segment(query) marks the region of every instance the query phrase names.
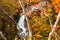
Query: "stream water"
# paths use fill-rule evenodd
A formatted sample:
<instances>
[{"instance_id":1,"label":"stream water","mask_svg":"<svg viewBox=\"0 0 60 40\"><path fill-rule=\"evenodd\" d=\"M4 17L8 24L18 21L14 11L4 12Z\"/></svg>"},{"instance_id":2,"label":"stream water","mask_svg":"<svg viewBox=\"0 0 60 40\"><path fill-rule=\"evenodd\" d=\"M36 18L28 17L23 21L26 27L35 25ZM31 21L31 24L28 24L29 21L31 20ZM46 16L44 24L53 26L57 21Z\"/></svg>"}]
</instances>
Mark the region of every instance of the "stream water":
<instances>
[{"instance_id":1,"label":"stream water","mask_svg":"<svg viewBox=\"0 0 60 40\"><path fill-rule=\"evenodd\" d=\"M26 24L25 19L25 15L21 15L19 19L18 25L17 28L19 32L19 36L21 37L25 37L28 36L27 28L25 26Z\"/></svg>"}]
</instances>

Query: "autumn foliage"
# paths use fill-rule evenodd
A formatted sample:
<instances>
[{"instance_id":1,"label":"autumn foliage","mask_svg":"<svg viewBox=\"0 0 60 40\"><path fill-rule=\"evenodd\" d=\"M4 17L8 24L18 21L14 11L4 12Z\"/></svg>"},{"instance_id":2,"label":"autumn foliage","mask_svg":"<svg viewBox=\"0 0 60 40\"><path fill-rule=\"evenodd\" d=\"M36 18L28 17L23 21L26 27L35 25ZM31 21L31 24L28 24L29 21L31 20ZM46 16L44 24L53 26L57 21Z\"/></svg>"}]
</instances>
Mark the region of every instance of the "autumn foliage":
<instances>
[{"instance_id":1,"label":"autumn foliage","mask_svg":"<svg viewBox=\"0 0 60 40\"><path fill-rule=\"evenodd\" d=\"M33 40L47 40L48 39L49 34L51 31L52 28L53 28L53 24L52 27L50 26L49 19L52 21L51 23L54 24L55 20L56 20L59 11L60 11L60 0L29 0L29 4L27 0L23 0L24 1L25 9L32 10L32 7L37 7L37 9L35 11L32 11L27 13L27 17L28 17L29 24L31 28L31 31L32 31L32 38ZM13 20L14 19L15 22L17 23L18 22L18 20L21 14L23 11L22 11L22 8L21 6L17 0L5 0L0 2L0 6L2 5L2 8L4 8L5 10L8 13L9 16L11 16ZM11 21L11 19L10 18L8 18L8 16L5 15L4 14L0 15L0 29L2 29L2 26L3 26L3 22L5 23L5 26L4 26L5 27L3 31L5 36L10 40L13 40L15 36L18 34L16 33L17 31L15 23ZM60 35L59 31L60 32L60 20L59 20L59 23L57 24L56 31ZM39 4L39 2L43 2L44 3L44 1L46 1L46 3L44 5L42 4L41 3ZM49 18L46 16L44 14L46 13L49 16ZM55 40L55 38L54 37L52 37L52 40ZM1 10L0 10L0 14L5 12L1 12ZM41 4L43 9L38 9L41 8ZM8 33L9 36L6 36L7 34L6 33ZM10 33L12 33L13 36L10 36L11 35ZM4 22L4 20L7 21L6 23ZM27 8L27 3L28 3L28 8ZM10 39L9 37L11 37ZM45 9L45 12L44 12ZM15 29L12 29L15 28ZM10 22L12 22L10 23ZM16 29L16 31L15 30ZM6 30L4 31L4 30ZM9 32L9 31L11 31ZM5 33L5 32L7 32ZM1 7L0 7L1 8ZM3 20L4 19L4 20ZM10 20L10 21L9 20ZM13 25L12 25L13 24ZM16 33L16 34L15 33ZM14 34L14 35L13 34ZM13 38L12 37L13 37ZM12 38L12 39L11 38ZM19 39L18 40L19 40Z\"/></svg>"},{"instance_id":2,"label":"autumn foliage","mask_svg":"<svg viewBox=\"0 0 60 40\"><path fill-rule=\"evenodd\" d=\"M43 10L36 10L36 11L30 12L28 13L28 15L27 15L29 19L29 22L32 29L32 34L33 34L33 40L35 39L37 39L37 40L47 40L49 32L51 31L52 27L50 26L50 24L49 24L49 18L47 18L44 14ZM54 22L56 18L59 11L60 11L60 0L50 0L50 1L46 0L46 3L44 9L47 12L47 15L49 15L51 20L52 20L52 24L54 24ZM36 6L38 9L40 5L39 2L41 2L41 1L43 2L42 0L39 1L40 0L36 1L36 0L30 0L30 7L32 7L32 6ZM59 30L60 29L60 25L59 25L60 23L57 26L56 30ZM58 32L58 31L57 31ZM58 34L59 34L59 33Z\"/></svg>"}]
</instances>

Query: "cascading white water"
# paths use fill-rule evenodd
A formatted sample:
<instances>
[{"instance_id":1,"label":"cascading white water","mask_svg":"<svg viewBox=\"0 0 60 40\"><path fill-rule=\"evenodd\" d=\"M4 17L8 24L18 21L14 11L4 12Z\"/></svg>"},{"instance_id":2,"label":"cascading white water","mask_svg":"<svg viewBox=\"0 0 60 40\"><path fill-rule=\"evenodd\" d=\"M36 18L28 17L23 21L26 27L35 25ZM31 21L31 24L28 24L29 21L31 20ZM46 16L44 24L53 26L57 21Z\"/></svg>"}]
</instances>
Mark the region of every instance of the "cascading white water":
<instances>
[{"instance_id":1,"label":"cascading white water","mask_svg":"<svg viewBox=\"0 0 60 40\"><path fill-rule=\"evenodd\" d=\"M17 28L19 32L19 36L22 37L26 37L28 34L27 29L25 27L25 15L21 15L20 19L19 20Z\"/></svg>"}]
</instances>

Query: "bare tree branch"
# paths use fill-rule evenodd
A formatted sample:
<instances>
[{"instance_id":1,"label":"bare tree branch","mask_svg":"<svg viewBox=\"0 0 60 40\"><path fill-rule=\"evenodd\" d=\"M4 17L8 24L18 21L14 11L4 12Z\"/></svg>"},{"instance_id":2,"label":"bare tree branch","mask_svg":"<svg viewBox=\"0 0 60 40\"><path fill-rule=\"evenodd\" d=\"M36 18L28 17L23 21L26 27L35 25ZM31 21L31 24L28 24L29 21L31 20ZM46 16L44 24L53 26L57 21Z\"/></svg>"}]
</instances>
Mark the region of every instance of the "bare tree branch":
<instances>
[{"instance_id":1,"label":"bare tree branch","mask_svg":"<svg viewBox=\"0 0 60 40\"><path fill-rule=\"evenodd\" d=\"M0 30L0 34L4 40L7 40L5 36L3 35L1 31Z\"/></svg>"},{"instance_id":2,"label":"bare tree branch","mask_svg":"<svg viewBox=\"0 0 60 40\"><path fill-rule=\"evenodd\" d=\"M4 12L15 24L16 26L17 24L11 16L9 16L7 12L3 9L1 10Z\"/></svg>"},{"instance_id":3,"label":"bare tree branch","mask_svg":"<svg viewBox=\"0 0 60 40\"><path fill-rule=\"evenodd\" d=\"M50 18L46 13L45 11L44 15L49 18L49 22L51 27L53 28L53 24L51 23L52 21L51 22ZM60 39L59 35L54 31L55 36L56 40L58 40L58 37Z\"/></svg>"},{"instance_id":4,"label":"bare tree branch","mask_svg":"<svg viewBox=\"0 0 60 40\"><path fill-rule=\"evenodd\" d=\"M56 20L51 32L50 31L48 40L52 39L51 38L51 36L54 32L56 28L56 26L59 20L60 16L60 12L59 12Z\"/></svg>"},{"instance_id":5,"label":"bare tree branch","mask_svg":"<svg viewBox=\"0 0 60 40\"><path fill-rule=\"evenodd\" d=\"M26 16L27 23L29 34L29 40L32 40L32 32L29 25L28 20L28 18Z\"/></svg>"},{"instance_id":6,"label":"bare tree branch","mask_svg":"<svg viewBox=\"0 0 60 40\"><path fill-rule=\"evenodd\" d=\"M24 15L25 13L25 8L23 0L18 0L18 1L22 8L23 12Z\"/></svg>"}]
</instances>

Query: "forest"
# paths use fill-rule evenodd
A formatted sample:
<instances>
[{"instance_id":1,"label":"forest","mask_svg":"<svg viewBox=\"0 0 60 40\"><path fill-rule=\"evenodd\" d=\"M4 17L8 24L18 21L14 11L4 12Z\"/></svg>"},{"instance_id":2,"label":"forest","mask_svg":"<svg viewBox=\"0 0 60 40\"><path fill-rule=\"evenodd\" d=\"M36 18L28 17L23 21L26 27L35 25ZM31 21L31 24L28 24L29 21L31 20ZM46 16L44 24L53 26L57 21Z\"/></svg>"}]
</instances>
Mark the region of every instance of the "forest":
<instances>
[{"instance_id":1,"label":"forest","mask_svg":"<svg viewBox=\"0 0 60 40\"><path fill-rule=\"evenodd\" d=\"M0 40L60 40L60 0L0 0Z\"/></svg>"}]
</instances>

